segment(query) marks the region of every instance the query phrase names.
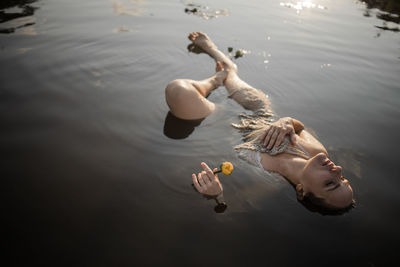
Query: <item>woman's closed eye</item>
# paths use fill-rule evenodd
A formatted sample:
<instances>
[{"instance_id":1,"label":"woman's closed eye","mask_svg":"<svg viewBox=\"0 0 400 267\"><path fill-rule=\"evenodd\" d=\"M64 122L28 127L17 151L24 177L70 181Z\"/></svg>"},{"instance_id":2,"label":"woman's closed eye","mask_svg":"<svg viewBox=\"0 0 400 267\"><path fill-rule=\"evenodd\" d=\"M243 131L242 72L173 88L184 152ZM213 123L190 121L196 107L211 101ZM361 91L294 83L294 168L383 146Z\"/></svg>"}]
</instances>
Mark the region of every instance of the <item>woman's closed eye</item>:
<instances>
[{"instance_id":1,"label":"woman's closed eye","mask_svg":"<svg viewBox=\"0 0 400 267\"><path fill-rule=\"evenodd\" d=\"M325 184L325 186L329 187L330 186L334 185L334 183L331 179L329 182L328 180Z\"/></svg>"},{"instance_id":2,"label":"woman's closed eye","mask_svg":"<svg viewBox=\"0 0 400 267\"><path fill-rule=\"evenodd\" d=\"M339 183L333 180L330 180L326 182L325 185L327 191L332 191L340 187L341 183Z\"/></svg>"}]
</instances>

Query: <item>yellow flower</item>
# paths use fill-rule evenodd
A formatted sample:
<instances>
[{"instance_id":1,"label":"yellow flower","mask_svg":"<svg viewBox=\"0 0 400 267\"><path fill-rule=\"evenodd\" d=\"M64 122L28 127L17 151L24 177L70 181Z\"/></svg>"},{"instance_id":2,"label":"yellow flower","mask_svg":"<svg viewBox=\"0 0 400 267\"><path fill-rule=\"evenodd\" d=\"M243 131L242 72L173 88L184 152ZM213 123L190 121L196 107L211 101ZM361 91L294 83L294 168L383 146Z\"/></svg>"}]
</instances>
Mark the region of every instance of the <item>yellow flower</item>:
<instances>
[{"instance_id":1,"label":"yellow flower","mask_svg":"<svg viewBox=\"0 0 400 267\"><path fill-rule=\"evenodd\" d=\"M223 173L223 174L228 175L230 175L233 171L234 168L232 163L230 162L223 162L221 165L221 169Z\"/></svg>"}]
</instances>

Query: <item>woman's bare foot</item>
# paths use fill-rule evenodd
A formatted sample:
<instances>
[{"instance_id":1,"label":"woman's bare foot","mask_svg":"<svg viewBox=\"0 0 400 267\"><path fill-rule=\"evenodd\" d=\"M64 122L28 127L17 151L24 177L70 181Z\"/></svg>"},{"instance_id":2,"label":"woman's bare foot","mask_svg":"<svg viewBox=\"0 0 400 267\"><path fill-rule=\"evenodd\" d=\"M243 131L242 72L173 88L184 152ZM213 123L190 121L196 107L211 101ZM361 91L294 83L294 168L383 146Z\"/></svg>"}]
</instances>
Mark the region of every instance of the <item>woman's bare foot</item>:
<instances>
[{"instance_id":1,"label":"woman's bare foot","mask_svg":"<svg viewBox=\"0 0 400 267\"><path fill-rule=\"evenodd\" d=\"M231 68L229 69L237 71L237 67L225 54L221 52L210 38L205 33L199 32L193 32L189 34L188 38L192 41L194 45L200 48L212 57L215 61L219 61L225 63L225 66Z\"/></svg>"},{"instance_id":2,"label":"woman's bare foot","mask_svg":"<svg viewBox=\"0 0 400 267\"><path fill-rule=\"evenodd\" d=\"M217 49L216 45L212 42L210 38L204 33L200 32L191 32L188 37L193 43L194 44L202 49L207 52L210 52L210 50Z\"/></svg>"}]
</instances>

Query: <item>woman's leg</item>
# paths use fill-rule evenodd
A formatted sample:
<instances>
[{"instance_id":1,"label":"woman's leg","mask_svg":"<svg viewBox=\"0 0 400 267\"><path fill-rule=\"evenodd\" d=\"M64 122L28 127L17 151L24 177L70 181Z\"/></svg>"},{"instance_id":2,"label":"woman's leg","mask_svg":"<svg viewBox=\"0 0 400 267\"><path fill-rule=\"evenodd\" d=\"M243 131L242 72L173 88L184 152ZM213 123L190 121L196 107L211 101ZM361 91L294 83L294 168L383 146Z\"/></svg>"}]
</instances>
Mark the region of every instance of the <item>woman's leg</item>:
<instances>
[{"instance_id":1,"label":"woman's leg","mask_svg":"<svg viewBox=\"0 0 400 267\"><path fill-rule=\"evenodd\" d=\"M224 65L220 62L217 62L216 69L216 74L209 78L204 80L198 81L187 79L179 79L169 82L165 90L166 101L172 113L177 117L182 119L191 120L205 118L215 110L215 104L205 98L211 93L211 91L222 85L227 73L224 69Z\"/></svg>"},{"instance_id":2,"label":"woman's leg","mask_svg":"<svg viewBox=\"0 0 400 267\"><path fill-rule=\"evenodd\" d=\"M260 90L256 89L245 82L241 80L237 73L236 69L233 70L227 69L228 73L226 78L224 84L228 92L230 97L245 108L252 111L258 115L271 114L270 103L268 96Z\"/></svg>"},{"instance_id":3,"label":"woman's leg","mask_svg":"<svg viewBox=\"0 0 400 267\"><path fill-rule=\"evenodd\" d=\"M270 103L267 95L260 90L254 88L239 78L237 74L237 66L222 52L218 48L206 34L199 32L191 32L188 37L195 45L199 47L217 61L221 61L225 64L225 68L228 74L225 80L224 84L229 94L229 96L245 108L253 111L258 114L269 113L270 112Z\"/></svg>"}]
</instances>

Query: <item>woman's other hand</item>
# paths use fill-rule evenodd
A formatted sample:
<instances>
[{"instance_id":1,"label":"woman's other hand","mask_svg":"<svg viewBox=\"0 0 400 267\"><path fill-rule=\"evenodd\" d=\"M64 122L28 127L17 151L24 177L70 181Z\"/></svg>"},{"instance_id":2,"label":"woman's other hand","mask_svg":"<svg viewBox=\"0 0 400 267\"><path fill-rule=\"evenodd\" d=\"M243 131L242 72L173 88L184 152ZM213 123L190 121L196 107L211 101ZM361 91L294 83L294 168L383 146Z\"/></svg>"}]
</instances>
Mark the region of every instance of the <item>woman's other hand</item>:
<instances>
[{"instance_id":1,"label":"woman's other hand","mask_svg":"<svg viewBox=\"0 0 400 267\"><path fill-rule=\"evenodd\" d=\"M259 139L264 141L263 144L267 149L272 149L273 146L277 147L281 144L284 139L286 135L289 135L291 141L294 146L296 142L296 135L294 127L292 118L288 117L284 117L273 123L272 123L265 128L265 132L259 137Z\"/></svg>"},{"instance_id":2,"label":"woman's other hand","mask_svg":"<svg viewBox=\"0 0 400 267\"><path fill-rule=\"evenodd\" d=\"M192 177L193 183L195 187L200 193L211 196L216 196L222 193L223 189L217 175L212 172L217 170L217 168L216 168L212 171L208 166L206 163L202 162L201 165L203 169L203 171L199 173L197 174L199 175L192 174Z\"/></svg>"}]
</instances>

